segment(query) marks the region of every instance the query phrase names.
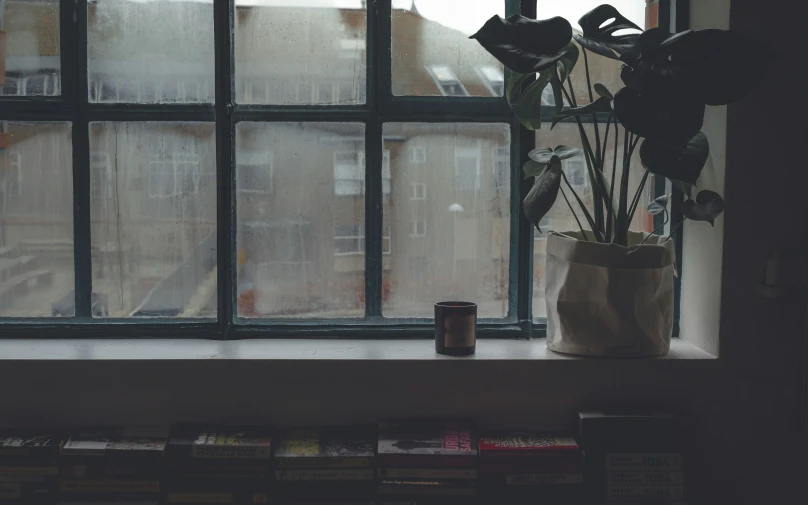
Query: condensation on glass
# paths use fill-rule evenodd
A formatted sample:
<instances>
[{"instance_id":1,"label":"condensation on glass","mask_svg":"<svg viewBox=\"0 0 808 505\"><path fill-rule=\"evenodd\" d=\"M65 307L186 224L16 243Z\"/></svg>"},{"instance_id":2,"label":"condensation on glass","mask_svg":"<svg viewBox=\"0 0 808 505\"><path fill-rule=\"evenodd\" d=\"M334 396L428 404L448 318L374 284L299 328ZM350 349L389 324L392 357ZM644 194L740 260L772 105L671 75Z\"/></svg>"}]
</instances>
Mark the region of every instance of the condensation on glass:
<instances>
[{"instance_id":1,"label":"condensation on glass","mask_svg":"<svg viewBox=\"0 0 808 505\"><path fill-rule=\"evenodd\" d=\"M474 40L467 38L474 33L494 14L505 16L505 0L422 0L414 2L394 2L392 12L392 86L394 95L474 96L487 97L504 95L504 67Z\"/></svg>"},{"instance_id":2,"label":"condensation on glass","mask_svg":"<svg viewBox=\"0 0 808 505\"><path fill-rule=\"evenodd\" d=\"M16 0L0 1L0 96L57 96L61 93L59 2L55 0L23 1Z\"/></svg>"},{"instance_id":3,"label":"condensation on glass","mask_svg":"<svg viewBox=\"0 0 808 505\"><path fill-rule=\"evenodd\" d=\"M70 123L30 122L12 122L0 121L0 317L30 317L73 316L75 312L74 299L73 194L72 189L72 139Z\"/></svg>"},{"instance_id":4,"label":"condensation on glass","mask_svg":"<svg viewBox=\"0 0 808 505\"><path fill-rule=\"evenodd\" d=\"M98 122L90 126L90 177L92 236L92 279L94 297L107 308L93 315L113 317L167 317L204 318L217 316L216 179L214 125L210 123L174 122Z\"/></svg>"},{"instance_id":5,"label":"condensation on glass","mask_svg":"<svg viewBox=\"0 0 808 505\"><path fill-rule=\"evenodd\" d=\"M88 92L90 102L165 103L212 103L214 98L214 63L213 0L200 0L185 2L166 0L133 1L129 0L104 0L88 3Z\"/></svg>"},{"instance_id":6,"label":"condensation on glass","mask_svg":"<svg viewBox=\"0 0 808 505\"><path fill-rule=\"evenodd\" d=\"M360 317L364 315L365 299L365 150L364 125L349 123L268 123L242 122L236 126L237 261L237 307L239 317L283 318ZM388 230L385 234L385 264L389 264L390 235ZM390 168L387 162L384 174L386 192L390 191Z\"/></svg>"},{"instance_id":7,"label":"condensation on glass","mask_svg":"<svg viewBox=\"0 0 808 505\"><path fill-rule=\"evenodd\" d=\"M391 229L392 255L383 272L383 314L387 317L434 317L434 302L448 300L464 300L478 303L480 317L491 318L507 316L510 254L510 191L511 175L509 126L504 124L458 123L389 123L384 125L384 147L391 159L392 187L388 205L384 205L384 224Z\"/></svg>"},{"instance_id":8,"label":"condensation on glass","mask_svg":"<svg viewBox=\"0 0 808 505\"><path fill-rule=\"evenodd\" d=\"M580 230L569 207L560 194L554 205L541 222L542 234L533 228L533 317L546 317L546 309L544 293L547 231L565 232ZM586 205L588 210L593 213L593 193L585 158L582 154L577 157L562 161L562 168L571 186ZM578 126L574 123L564 122L551 129L549 122L536 132L536 148L550 147L554 148L559 145L582 146ZM647 206L653 198L655 184L653 174L648 179L642 193L630 230L652 232L654 219L647 211ZM639 144L632 157L629 178L629 203L639 187L644 171L639 155ZM614 128L612 124L605 157L608 162L604 170L606 180L611 181L614 147ZM616 179L615 183L618 187L622 170L624 129L620 126L619 133ZM588 229L585 218L573 196L564 183L563 187L584 227ZM590 141L594 142L594 126L590 123L584 125ZM605 125L601 123L599 127L602 136L605 132Z\"/></svg>"},{"instance_id":9,"label":"condensation on glass","mask_svg":"<svg viewBox=\"0 0 808 505\"><path fill-rule=\"evenodd\" d=\"M366 103L366 9L363 2L336 2L325 0L257 2L253 0L236 0L234 44L235 66L235 96L238 103L249 104L295 104L342 105Z\"/></svg>"}]
</instances>

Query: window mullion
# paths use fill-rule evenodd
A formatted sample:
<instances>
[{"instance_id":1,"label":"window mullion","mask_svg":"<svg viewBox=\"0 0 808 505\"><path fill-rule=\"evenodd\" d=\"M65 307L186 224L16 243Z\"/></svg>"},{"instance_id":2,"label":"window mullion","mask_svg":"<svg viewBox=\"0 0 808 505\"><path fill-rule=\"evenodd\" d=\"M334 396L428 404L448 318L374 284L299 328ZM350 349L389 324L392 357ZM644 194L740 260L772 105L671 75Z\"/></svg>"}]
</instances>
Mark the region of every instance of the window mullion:
<instances>
[{"instance_id":1,"label":"window mullion","mask_svg":"<svg viewBox=\"0 0 808 505\"><path fill-rule=\"evenodd\" d=\"M73 228L75 281L75 318L92 318L92 270L91 245L89 125L87 112L88 108L87 75L88 60L87 43L87 0L80 0L75 3L61 2L61 20L69 14L70 22L61 25L61 30L65 32L61 40L68 43L72 42L72 46L62 46L62 53L72 52L72 55L63 55L62 62L74 60L69 68L63 68L63 90L65 100L71 100L76 110L72 123L73 179ZM74 13L76 22L72 21ZM76 9L75 14L70 7Z\"/></svg>"},{"instance_id":2,"label":"window mullion","mask_svg":"<svg viewBox=\"0 0 808 505\"><path fill-rule=\"evenodd\" d=\"M236 245L234 228L235 214L233 191L234 184L233 169L233 153L235 125L232 121L233 103L233 87L232 78L234 70L233 57L233 12L230 1L216 1L214 5L215 88L216 154L217 200L217 307L219 325L222 337L226 338L233 323L235 299L235 268L233 251Z\"/></svg>"}]
</instances>

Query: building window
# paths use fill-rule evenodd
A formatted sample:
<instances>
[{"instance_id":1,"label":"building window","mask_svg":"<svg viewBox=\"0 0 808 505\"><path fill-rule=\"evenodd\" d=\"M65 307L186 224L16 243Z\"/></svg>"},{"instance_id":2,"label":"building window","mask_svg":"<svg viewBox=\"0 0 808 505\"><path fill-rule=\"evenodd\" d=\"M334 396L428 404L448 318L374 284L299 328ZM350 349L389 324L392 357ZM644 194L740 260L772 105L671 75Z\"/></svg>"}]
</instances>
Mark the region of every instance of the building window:
<instances>
[{"instance_id":1,"label":"building window","mask_svg":"<svg viewBox=\"0 0 808 505\"><path fill-rule=\"evenodd\" d=\"M494 162L494 167L493 171L494 177L494 187L500 190L510 188L511 171L510 166L510 149L507 147L495 147L493 152Z\"/></svg>"},{"instance_id":2,"label":"building window","mask_svg":"<svg viewBox=\"0 0 808 505\"><path fill-rule=\"evenodd\" d=\"M486 87L490 91L493 96L504 96L504 74L501 68L493 66L484 66L477 69L478 74Z\"/></svg>"},{"instance_id":3,"label":"building window","mask_svg":"<svg viewBox=\"0 0 808 505\"><path fill-rule=\"evenodd\" d=\"M409 159L410 163L415 164L421 164L426 163L426 151L425 147L421 146L413 146L409 148Z\"/></svg>"},{"instance_id":4,"label":"building window","mask_svg":"<svg viewBox=\"0 0 808 505\"><path fill-rule=\"evenodd\" d=\"M466 89L449 66L445 65L429 65L427 68L442 95L447 96L470 96Z\"/></svg>"},{"instance_id":5,"label":"building window","mask_svg":"<svg viewBox=\"0 0 808 505\"><path fill-rule=\"evenodd\" d=\"M339 225L334 228L334 256L349 255L365 255L365 244L364 226L356 224L349 225ZM392 253L392 240L391 227L387 225L383 227L382 248L383 254L388 255Z\"/></svg>"},{"instance_id":6,"label":"building window","mask_svg":"<svg viewBox=\"0 0 808 505\"><path fill-rule=\"evenodd\" d=\"M101 201L113 198L115 183L110 158L108 154L103 152L93 152L90 159L91 179L91 198L96 201Z\"/></svg>"},{"instance_id":7,"label":"building window","mask_svg":"<svg viewBox=\"0 0 808 505\"><path fill-rule=\"evenodd\" d=\"M409 234L410 237L422 237L426 236L427 231L427 223L425 219L415 219L410 221Z\"/></svg>"},{"instance_id":8,"label":"building window","mask_svg":"<svg viewBox=\"0 0 808 505\"><path fill-rule=\"evenodd\" d=\"M410 186L410 200L426 200L426 183L412 183Z\"/></svg>"},{"instance_id":9,"label":"building window","mask_svg":"<svg viewBox=\"0 0 808 505\"><path fill-rule=\"evenodd\" d=\"M239 179L238 190L241 193L248 193L269 194L273 194L274 158L272 152L266 151L239 150L236 155L236 172Z\"/></svg>"},{"instance_id":10,"label":"building window","mask_svg":"<svg viewBox=\"0 0 808 505\"><path fill-rule=\"evenodd\" d=\"M364 195L365 189L365 160L363 151L344 151L334 153L334 191L336 196ZM391 189L392 175L390 165L390 150L385 150L383 154L382 179L383 194L390 195Z\"/></svg>"},{"instance_id":11,"label":"building window","mask_svg":"<svg viewBox=\"0 0 808 505\"><path fill-rule=\"evenodd\" d=\"M585 161L580 157L570 159L566 160L565 159L566 165L565 173L569 182L573 186L583 188L587 186L587 178Z\"/></svg>"},{"instance_id":12,"label":"building window","mask_svg":"<svg viewBox=\"0 0 808 505\"><path fill-rule=\"evenodd\" d=\"M21 153L17 151L10 151L8 155L9 157L9 176L6 185L6 193L10 196L18 196L22 195L23 189L23 159Z\"/></svg>"},{"instance_id":13,"label":"building window","mask_svg":"<svg viewBox=\"0 0 808 505\"><path fill-rule=\"evenodd\" d=\"M151 198L160 198L180 196L193 193L198 190L200 178L200 167L199 158L196 153L197 149L193 148L188 152L179 149L179 142L177 151L172 150L171 142L166 140L174 137L167 135L153 136L149 144L151 150L151 160L149 164L148 183L148 193Z\"/></svg>"},{"instance_id":14,"label":"building window","mask_svg":"<svg viewBox=\"0 0 808 505\"><path fill-rule=\"evenodd\" d=\"M455 148L455 190L465 192L479 191L480 187L480 162L479 149L475 148Z\"/></svg>"}]
</instances>

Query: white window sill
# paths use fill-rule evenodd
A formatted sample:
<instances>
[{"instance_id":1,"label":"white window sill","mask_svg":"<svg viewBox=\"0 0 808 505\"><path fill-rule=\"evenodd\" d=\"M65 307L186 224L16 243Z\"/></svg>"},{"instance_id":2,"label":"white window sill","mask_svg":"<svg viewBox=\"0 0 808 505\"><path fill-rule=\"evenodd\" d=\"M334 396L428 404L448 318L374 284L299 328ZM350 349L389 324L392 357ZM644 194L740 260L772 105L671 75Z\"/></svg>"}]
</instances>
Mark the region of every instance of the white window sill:
<instances>
[{"instance_id":1,"label":"white window sill","mask_svg":"<svg viewBox=\"0 0 808 505\"><path fill-rule=\"evenodd\" d=\"M12 339L0 341L0 362L7 360L56 361L84 360L101 361L119 360L134 361L165 360L197 361L204 360L311 361L329 360L370 361L418 361L422 362L443 360L460 361L565 361L586 362L594 359L563 355L548 350L543 339L523 340L489 339L478 340L476 355L464 357L450 357L435 353L433 341L425 339L413 340L345 340L323 339L262 339L231 341L216 341L192 339L47 340L31 340ZM672 339L670 354L652 360L710 360L716 357L681 339ZM602 361L643 361L636 359L624 360L611 359Z\"/></svg>"}]
</instances>

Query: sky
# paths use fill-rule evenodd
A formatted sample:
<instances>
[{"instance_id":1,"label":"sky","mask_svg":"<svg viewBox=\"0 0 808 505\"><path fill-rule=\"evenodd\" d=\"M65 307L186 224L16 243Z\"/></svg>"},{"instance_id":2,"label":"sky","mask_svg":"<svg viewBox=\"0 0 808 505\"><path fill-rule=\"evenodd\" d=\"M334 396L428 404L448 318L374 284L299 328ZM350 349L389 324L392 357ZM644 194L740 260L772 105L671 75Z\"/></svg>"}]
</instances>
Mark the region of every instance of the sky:
<instances>
[{"instance_id":1,"label":"sky","mask_svg":"<svg viewBox=\"0 0 808 505\"><path fill-rule=\"evenodd\" d=\"M504 0L415 0L415 5L422 16L468 34L476 32L487 19L496 14L504 16ZM560 16L570 21L574 28L578 28L577 21L584 13L606 1L604 0L537 0L538 19ZM315 7L359 8L363 0L236 0L236 5ZM642 27L644 23L644 10L645 0L608 0L610 4L617 8L620 13ZM408 9L412 6L413 0L391 0L394 8ZM196 0L210 4L212 0ZM144 2L156 0L134 0ZM172 1L189 1L187 0L168 0Z\"/></svg>"}]
</instances>

